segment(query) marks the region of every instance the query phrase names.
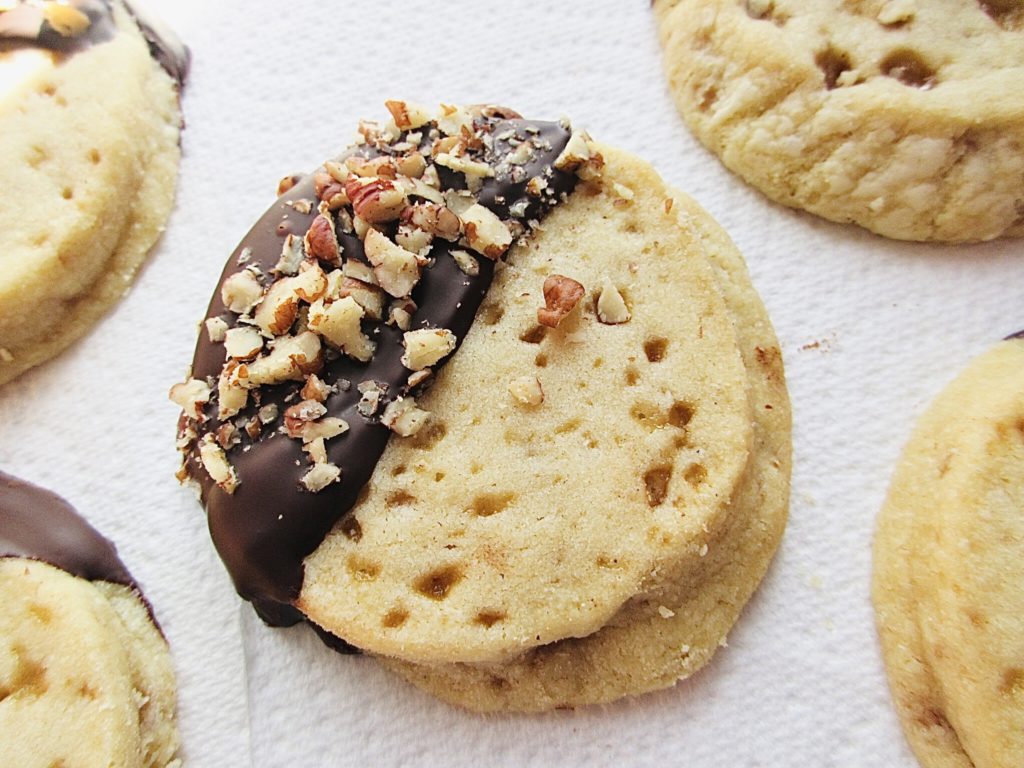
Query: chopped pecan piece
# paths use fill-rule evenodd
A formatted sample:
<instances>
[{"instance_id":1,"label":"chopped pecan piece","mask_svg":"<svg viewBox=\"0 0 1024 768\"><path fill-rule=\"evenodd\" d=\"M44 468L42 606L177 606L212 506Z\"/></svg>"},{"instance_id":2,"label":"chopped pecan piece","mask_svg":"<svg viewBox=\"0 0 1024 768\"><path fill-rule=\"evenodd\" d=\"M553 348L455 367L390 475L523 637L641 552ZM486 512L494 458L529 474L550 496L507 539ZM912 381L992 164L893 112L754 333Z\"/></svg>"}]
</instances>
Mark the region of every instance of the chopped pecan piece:
<instances>
[{"instance_id":1,"label":"chopped pecan piece","mask_svg":"<svg viewBox=\"0 0 1024 768\"><path fill-rule=\"evenodd\" d=\"M584 286L573 279L560 275L551 275L544 281L543 290L546 307L538 309L537 316L538 322L542 325L553 328L557 327L562 320L572 312L584 295L585 291Z\"/></svg>"},{"instance_id":2,"label":"chopped pecan piece","mask_svg":"<svg viewBox=\"0 0 1024 768\"><path fill-rule=\"evenodd\" d=\"M397 219L407 204L407 196L389 179L352 177L345 183L345 190L357 217L370 224L383 223Z\"/></svg>"}]
</instances>

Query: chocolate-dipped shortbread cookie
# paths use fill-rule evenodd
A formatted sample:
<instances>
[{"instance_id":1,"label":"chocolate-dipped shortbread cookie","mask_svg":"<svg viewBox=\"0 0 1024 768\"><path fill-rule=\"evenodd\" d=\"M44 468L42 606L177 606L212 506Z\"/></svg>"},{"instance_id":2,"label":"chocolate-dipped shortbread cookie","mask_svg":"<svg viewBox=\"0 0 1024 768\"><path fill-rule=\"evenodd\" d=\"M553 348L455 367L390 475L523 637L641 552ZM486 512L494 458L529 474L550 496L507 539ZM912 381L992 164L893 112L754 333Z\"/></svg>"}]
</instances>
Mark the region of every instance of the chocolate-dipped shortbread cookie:
<instances>
[{"instance_id":1,"label":"chocolate-dipped shortbread cookie","mask_svg":"<svg viewBox=\"0 0 1024 768\"><path fill-rule=\"evenodd\" d=\"M118 556L113 545L92 528L62 499L51 493L0 473L0 740L4 764L24 768L50 768L55 765L159 767L175 764L179 740L175 719L175 682L168 648L139 589Z\"/></svg>"},{"instance_id":2,"label":"chocolate-dipped shortbread cookie","mask_svg":"<svg viewBox=\"0 0 1024 768\"><path fill-rule=\"evenodd\" d=\"M179 91L188 67L188 53L172 36L119 0L72 0L68 2L16 2L0 4L0 185L12 194L0 211L0 384L53 356L81 336L127 291L137 269L159 235L172 206L179 156Z\"/></svg>"},{"instance_id":3,"label":"chocolate-dipped shortbread cookie","mask_svg":"<svg viewBox=\"0 0 1024 768\"><path fill-rule=\"evenodd\" d=\"M702 570L711 547L737 521L734 499L760 450L746 353L735 326L736 308L722 289L723 264L710 262L698 229L680 222L707 216L672 194L641 161L596 144L567 124L527 120L495 107L443 108L437 116L407 103L388 102L394 121L386 126L363 125L363 142L291 188L244 239L229 262L207 315L189 380L171 391L185 412L181 421L182 475L199 481L214 540L242 595L272 624L308 618L323 632L368 651L417 664L502 664L538 646L598 632L632 601L670 591ZM783 464L788 466L788 409L779 401ZM781 382L777 348L765 320L765 352ZM670 683L686 670L622 691L618 696ZM756 584L778 537L774 537L751 582ZM777 506L784 520L786 483L781 484Z\"/></svg>"}]
</instances>

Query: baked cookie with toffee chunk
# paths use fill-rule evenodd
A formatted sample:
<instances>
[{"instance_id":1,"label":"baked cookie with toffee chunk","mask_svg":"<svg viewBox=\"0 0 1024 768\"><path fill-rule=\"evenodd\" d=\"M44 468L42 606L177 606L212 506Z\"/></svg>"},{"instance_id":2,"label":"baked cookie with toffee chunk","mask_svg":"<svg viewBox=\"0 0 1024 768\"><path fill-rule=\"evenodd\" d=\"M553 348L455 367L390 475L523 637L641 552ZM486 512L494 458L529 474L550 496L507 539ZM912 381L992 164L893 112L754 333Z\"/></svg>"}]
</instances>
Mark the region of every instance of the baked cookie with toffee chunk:
<instances>
[{"instance_id":1,"label":"baked cookie with toffee chunk","mask_svg":"<svg viewBox=\"0 0 1024 768\"><path fill-rule=\"evenodd\" d=\"M923 241L977 241L1024 234L1024 91L1018 86L1024 74L1024 6L1019 1L935 0L861 0L841 3L813 0L654 0L669 84L680 112L693 132L726 166L775 201L839 222L851 222L890 238Z\"/></svg>"},{"instance_id":2,"label":"baked cookie with toffee chunk","mask_svg":"<svg viewBox=\"0 0 1024 768\"><path fill-rule=\"evenodd\" d=\"M118 558L114 547L54 494L0 473L0 739L5 764L22 768L49 768L58 765L158 768L180 766L176 757L179 741L175 718L176 687L168 647L138 587Z\"/></svg>"},{"instance_id":3,"label":"baked cookie with toffee chunk","mask_svg":"<svg viewBox=\"0 0 1024 768\"><path fill-rule=\"evenodd\" d=\"M179 91L188 67L187 51L175 40L120 0L39 1L0 4L0 183L11 198L0 210L0 385L57 354L89 329L129 288L135 273L162 230L172 206L179 156Z\"/></svg>"},{"instance_id":4,"label":"baked cookie with toffee chunk","mask_svg":"<svg viewBox=\"0 0 1024 768\"><path fill-rule=\"evenodd\" d=\"M874 549L873 602L892 695L910 744L924 768L1010 768L1024 763L1024 516L1024 339L1011 337L978 357L941 393L922 416L903 453L878 521Z\"/></svg>"},{"instance_id":5,"label":"baked cookie with toffee chunk","mask_svg":"<svg viewBox=\"0 0 1024 768\"><path fill-rule=\"evenodd\" d=\"M323 632L369 652L414 664L512 664L539 646L595 635L634 604L671 594L717 562L722 534L747 527L736 502L755 466L770 454L781 481L764 482L769 535L740 594L756 586L780 535L787 502L789 422L778 348L762 310L750 309L758 332L737 330L738 305L759 307L737 254L713 262L706 244L722 237L698 208L666 188L646 163L596 143L566 123L534 122L497 107L443 108L438 112L391 101L392 124L362 126L364 141L291 188L237 247L211 304L188 381L173 387L172 397L181 407L182 477L199 481L215 542L241 593L271 624L310 620ZM762 436L763 375L750 365L772 370L773 444L767 450ZM688 670L678 669L617 696L670 684ZM726 273L741 284L741 300L723 287Z\"/></svg>"}]
</instances>

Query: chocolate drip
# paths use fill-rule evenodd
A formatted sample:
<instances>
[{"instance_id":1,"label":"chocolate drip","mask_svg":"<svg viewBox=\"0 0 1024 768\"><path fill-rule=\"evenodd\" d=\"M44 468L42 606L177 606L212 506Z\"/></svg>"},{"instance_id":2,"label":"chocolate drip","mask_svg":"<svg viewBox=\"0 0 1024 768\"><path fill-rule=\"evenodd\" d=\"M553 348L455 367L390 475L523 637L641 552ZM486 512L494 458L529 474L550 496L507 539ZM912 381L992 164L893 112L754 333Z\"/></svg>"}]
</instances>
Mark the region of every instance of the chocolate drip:
<instances>
[{"instance_id":1,"label":"chocolate drip","mask_svg":"<svg viewBox=\"0 0 1024 768\"><path fill-rule=\"evenodd\" d=\"M89 25L77 34L63 34L47 23L41 6L22 4L0 14L0 51L21 47L32 47L46 49L58 54L69 55L110 40L117 34L112 3L108 0L69 0L66 5L86 15L89 20ZM180 85L184 84L190 65L190 51L170 31L125 0L124 6L139 28L149 47L152 56Z\"/></svg>"},{"instance_id":2,"label":"chocolate drip","mask_svg":"<svg viewBox=\"0 0 1024 768\"><path fill-rule=\"evenodd\" d=\"M0 557L18 557L44 561L73 575L93 581L106 581L128 586L138 591L138 587L117 554L115 546L95 530L62 498L53 493L0 472Z\"/></svg>"},{"instance_id":3,"label":"chocolate drip","mask_svg":"<svg viewBox=\"0 0 1024 768\"><path fill-rule=\"evenodd\" d=\"M171 30L129 0L123 0L126 9L135 21L148 45L152 56L180 86L184 86L191 67L191 51Z\"/></svg>"},{"instance_id":4,"label":"chocolate drip","mask_svg":"<svg viewBox=\"0 0 1024 768\"><path fill-rule=\"evenodd\" d=\"M1021 330L1005 337L1003 340L1007 340L1024 339L1024 330Z\"/></svg>"},{"instance_id":5,"label":"chocolate drip","mask_svg":"<svg viewBox=\"0 0 1024 768\"><path fill-rule=\"evenodd\" d=\"M355 504L387 444L391 432L377 421L358 414L358 383L369 380L387 384L388 400L403 393L409 371L402 363L402 331L382 323L363 320L363 329L377 344L376 353L368 364L343 356L328 361L319 376L330 385L343 385L324 402L329 415L346 419L350 431L327 443L328 460L342 469L341 480L314 494L301 488L300 479L310 467L300 442L268 427L254 442L249 440L228 450L228 459L241 482L231 495L215 484L203 468L196 449L186 456L186 470L200 483L212 538L242 597L251 601L262 619L272 625L292 625L303 617L292 605L303 587L303 559L317 548L330 530ZM524 221L538 219L573 189L577 177L551 167L571 136L562 124L500 119L500 113L485 113L479 119L494 141L486 160L496 168L521 140L532 139L537 150L524 166L505 165L499 176L485 180L477 201L507 220L513 205L525 206ZM491 283L495 264L480 256L478 276L468 276L461 271L450 252L461 246L436 238L430 254L433 264L425 268L412 296L418 307L412 327L448 328L462 342ZM244 263L270 275L281 254L283 239L287 233L303 235L317 213L302 214L290 205L300 200L315 200L313 179L308 176L278 200L238 245L221 276L221 284ZM202 332L195 351L192 377L215 382L226 360L223 345L211 343ZM260 389L260 401L242 412L243 417L272 402L282 411L299 400L300 381ZM361 240L338 231L344 257L365 261ZM207 313L207 318L221 317L232 327L238 316L225 309L218 286ZM542 199L526 195L527 181L536 175L547 179L550 195ZM443 189L464 188L463 176L438 167ZM206 407L207 420L200 427L200 434L217 431L216 404ZM384 152L364 147L359 152L370 157Z\"/></svg>"}]
</instances>

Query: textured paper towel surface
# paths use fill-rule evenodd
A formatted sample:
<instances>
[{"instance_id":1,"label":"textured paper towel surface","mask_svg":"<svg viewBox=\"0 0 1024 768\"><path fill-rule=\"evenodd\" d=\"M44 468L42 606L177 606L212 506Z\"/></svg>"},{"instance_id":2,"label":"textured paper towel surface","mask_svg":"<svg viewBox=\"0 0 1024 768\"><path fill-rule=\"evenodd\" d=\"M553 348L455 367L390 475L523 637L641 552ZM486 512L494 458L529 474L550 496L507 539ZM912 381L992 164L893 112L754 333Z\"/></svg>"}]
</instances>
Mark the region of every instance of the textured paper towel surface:
<instances>
[{"instance_id":1,"label":"textured paper towel surface","mask_svg":"<svg viewBox=\"0 0 1024 768\"><path fill-rule=\"evenodd\" d=\"M194 67L184 103L187 120L178 204L165 235L131 294L95 331L63 356L0 390L0 467L62 493L111 538L148 592L171 641L180 677L182 721L189 765L202 766L289 766L411 765L478 766L788 766L910 768L914 765L891 708L868 602L871 533L893 466L917 413L967 361L997 339L1024 327L1019 241L953 248L896 243L773 205L732 176L687 133L666 92L648 0L475 2L153 1L193 48ZM571 118L601 140L643 155L672 183L690 192L728 229L745 255L783 344L794 411L795 467L790 525L775 564L723 649L706 670L672 690L608 707L527 717L477 717L441 705L388 675L368 659L335 655L303 628L270 631L238 603L211 546L194 496L173 481L175 408L165 400L168 387L183 376L206 304L228 253L272 200L279 177L311 168L348 142L360 117L385 118L383 99L504 103L531 117ZM114 412L134 414L128 429L115 425Z\"/></svg>"}]
</instances>

